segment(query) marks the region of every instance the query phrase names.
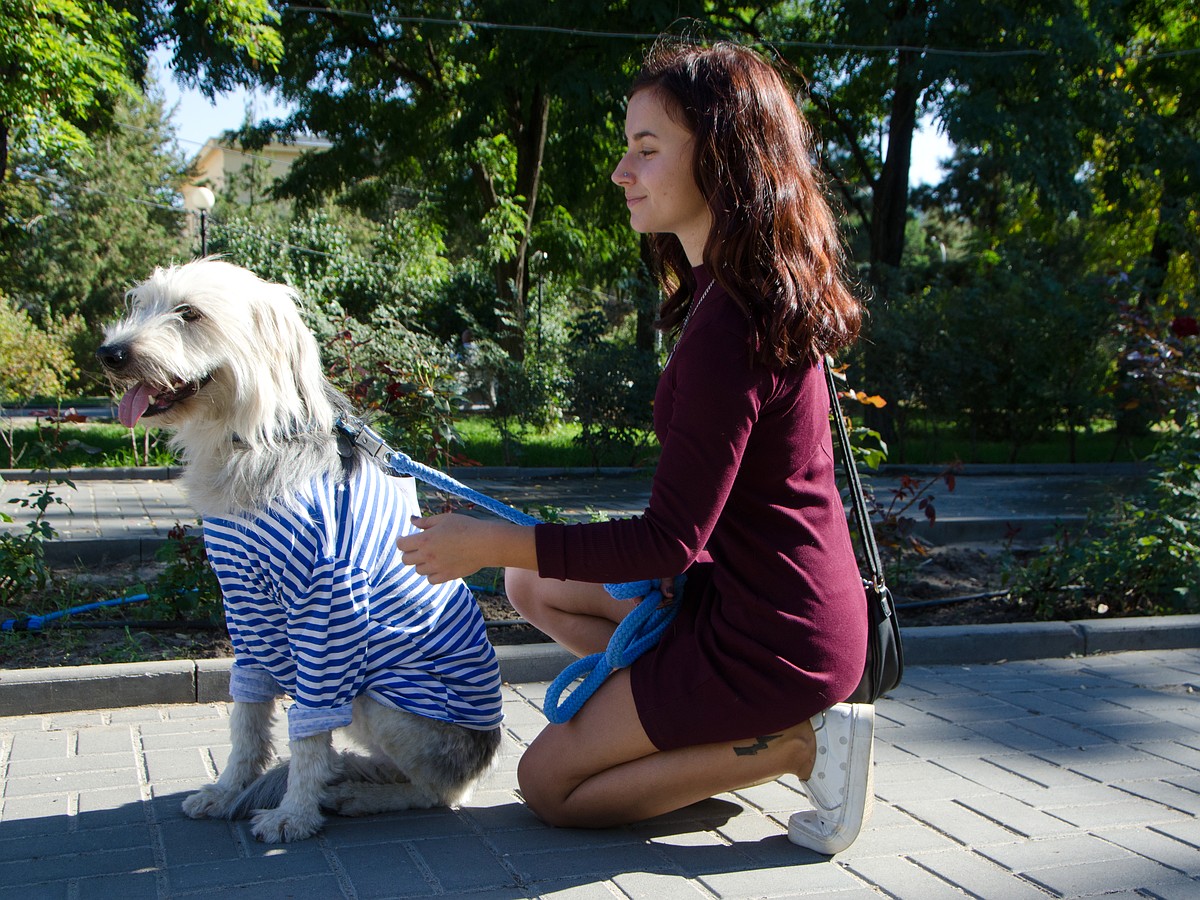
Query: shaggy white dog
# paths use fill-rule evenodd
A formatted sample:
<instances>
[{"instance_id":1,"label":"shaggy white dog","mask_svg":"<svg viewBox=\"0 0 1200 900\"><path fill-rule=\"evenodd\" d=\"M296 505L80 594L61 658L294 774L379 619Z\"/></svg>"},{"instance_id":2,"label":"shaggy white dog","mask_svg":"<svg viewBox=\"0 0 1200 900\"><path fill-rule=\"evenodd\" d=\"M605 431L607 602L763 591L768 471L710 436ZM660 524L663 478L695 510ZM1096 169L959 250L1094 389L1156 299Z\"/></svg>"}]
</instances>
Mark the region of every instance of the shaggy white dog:
<instances>
[{"instance_id":1,"label":"shaggy white dog","mask_svg":"<svg viewBox=\"0 0 1200 900\"><path fill-rule=\"evenodd\" d=\"M300 318L292 291L223 261L203 260L155 272L130 291L128 315L108 328L97 357L123 391L118 417L128 427L145 418L174 431L170 443L184 461L183 487L204 520L208 556L219 578L236 659L231 676L231 756L220 778L184 801L188 816L234 818L253 814L253 834L271 842L304 839L321 828L323 808L350 815L460 803L490 766L500 743L499 672L477 604L462 582L434 586L402 563L395 538L411 530L416 507L398 480L335 434L335 417L350 414L349 403L322 375L317 343ZM269 735L278 694L292 696L288 715L291 761L267 771L273 752ZM340 727L367 753L334 752L330 733Z\"/></svg>"}]
</instances>

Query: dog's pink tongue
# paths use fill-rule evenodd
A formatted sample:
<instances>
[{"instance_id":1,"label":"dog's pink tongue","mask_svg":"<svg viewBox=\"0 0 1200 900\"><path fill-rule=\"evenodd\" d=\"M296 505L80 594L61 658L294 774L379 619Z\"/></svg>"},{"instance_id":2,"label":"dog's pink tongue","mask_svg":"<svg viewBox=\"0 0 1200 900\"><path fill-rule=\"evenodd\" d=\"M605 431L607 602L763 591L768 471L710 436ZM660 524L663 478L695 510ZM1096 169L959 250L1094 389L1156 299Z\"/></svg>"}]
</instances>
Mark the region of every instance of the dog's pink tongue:
<instances>
[{"instance_id":1,"label":"dog's pink tongue","mask_svg":"<svg viewBox=\"0 0 1200 900\"><path fill-rule=\"evenodd\" d=\"M132 428L149 407L150 399L150 392L144 384L139 384L132 388L121 398L118 408L118 419L124 426Z\"/></svg>"}]
</instances>

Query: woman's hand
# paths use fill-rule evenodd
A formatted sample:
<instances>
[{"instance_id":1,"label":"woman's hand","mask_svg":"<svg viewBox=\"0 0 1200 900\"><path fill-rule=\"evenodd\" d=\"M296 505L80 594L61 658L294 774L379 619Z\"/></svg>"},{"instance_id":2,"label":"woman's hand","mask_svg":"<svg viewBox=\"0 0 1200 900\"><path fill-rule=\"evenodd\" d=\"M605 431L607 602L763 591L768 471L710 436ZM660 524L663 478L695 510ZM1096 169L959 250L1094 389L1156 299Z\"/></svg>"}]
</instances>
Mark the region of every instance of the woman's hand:
<instances>
[{"instance_id":1,"label":"woman's hand","mask_svg":"<svg viewBox=\"0 0 1200 900\"><path fill-rule=\"evenodd\" d=\"M412 517L418 532L397 539L396 544L405 562L434 584L468 576L487 566L510 566L537 569L532 527L483 520L460 514L441 514L427 517Z\"/></svg>"}]
</instances>

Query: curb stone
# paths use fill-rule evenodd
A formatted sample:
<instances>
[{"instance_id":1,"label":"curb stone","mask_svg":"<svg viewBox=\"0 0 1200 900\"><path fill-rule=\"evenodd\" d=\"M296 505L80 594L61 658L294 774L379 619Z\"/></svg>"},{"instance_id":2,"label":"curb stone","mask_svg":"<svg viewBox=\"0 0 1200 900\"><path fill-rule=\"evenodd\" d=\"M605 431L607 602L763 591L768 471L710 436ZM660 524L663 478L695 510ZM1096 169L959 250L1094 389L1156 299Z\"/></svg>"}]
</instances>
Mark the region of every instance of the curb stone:
<instances>
[{"instance_id":1,"label":"curb stone","mask_svg":"<svg viewBox=\"0 0 1200 900\"><path fill-rule=\"evenodd\" d=\"M1084 657L1130 650L1167 650L1200 647L1200 615L961 626L923 626L904 630L905 663L910 666L949 665L977 665L1015 660ZM210 703L227 701L231 659L201 659L34 669L0 670L0 717L159 704ZM502 682L514 684L552 681L574 658L564 649L551 643L497 646Z\"/></svg>"}]
</instances>

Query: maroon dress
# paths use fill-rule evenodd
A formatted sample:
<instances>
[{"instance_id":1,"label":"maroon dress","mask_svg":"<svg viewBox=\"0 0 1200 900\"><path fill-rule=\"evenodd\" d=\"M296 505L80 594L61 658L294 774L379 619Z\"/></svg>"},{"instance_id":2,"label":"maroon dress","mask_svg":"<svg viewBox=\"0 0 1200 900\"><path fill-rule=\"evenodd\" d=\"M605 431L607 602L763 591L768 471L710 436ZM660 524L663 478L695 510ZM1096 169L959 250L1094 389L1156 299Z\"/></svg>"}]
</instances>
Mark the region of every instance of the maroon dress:
<instances>
[{"instance_id":1,"label":"maroon dress","mask_svg":"<svg viewBox=\"0 0 1200 900\"><path fill-rule=\"evenodd\" d=\"M827 387L820 367L811 363L776 371L751 359L749 321L720 285L715 285L690 319L657 388L653 423L662 448L647 509L639 517L603 523L535 526L537 557L541 576L604 584L688 574L679 613L660 641L631 666L632 692L644 730L659 750L758 737L785 729L848 697L861 679L866 651L866 603L834 472ZM697 298L713 279L699 266Z\"/></svg>"}]
</instances>

